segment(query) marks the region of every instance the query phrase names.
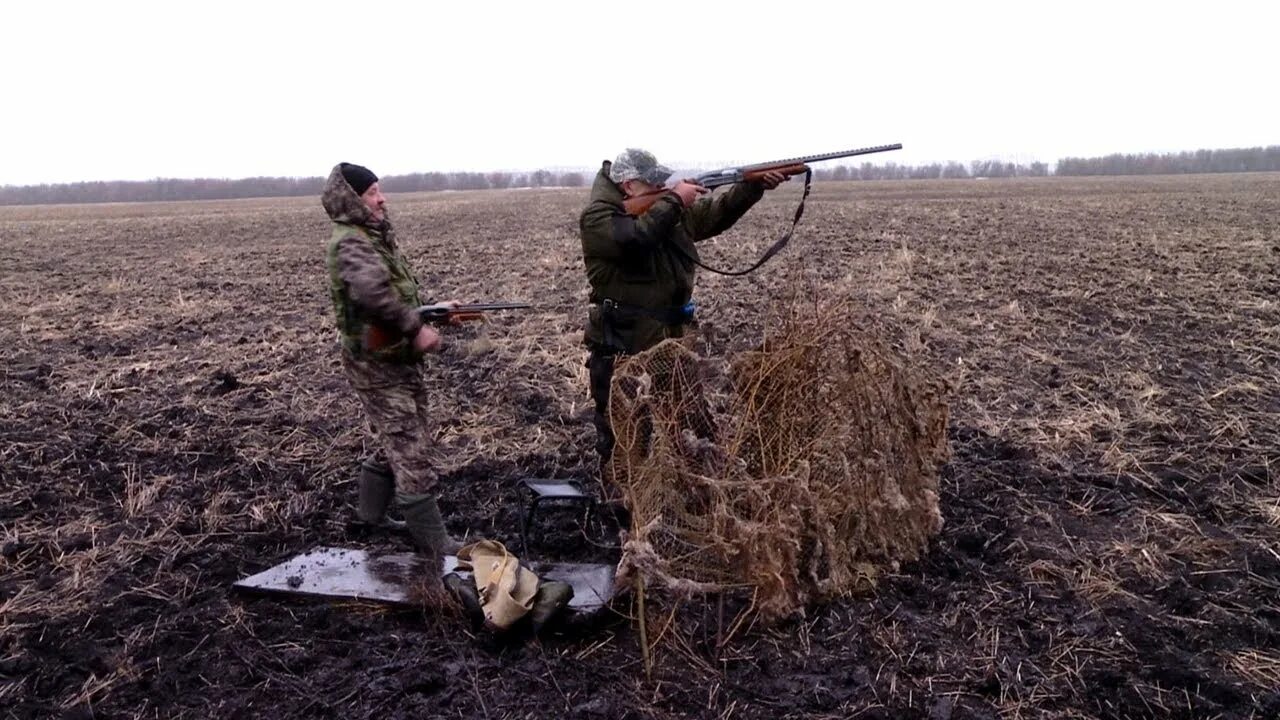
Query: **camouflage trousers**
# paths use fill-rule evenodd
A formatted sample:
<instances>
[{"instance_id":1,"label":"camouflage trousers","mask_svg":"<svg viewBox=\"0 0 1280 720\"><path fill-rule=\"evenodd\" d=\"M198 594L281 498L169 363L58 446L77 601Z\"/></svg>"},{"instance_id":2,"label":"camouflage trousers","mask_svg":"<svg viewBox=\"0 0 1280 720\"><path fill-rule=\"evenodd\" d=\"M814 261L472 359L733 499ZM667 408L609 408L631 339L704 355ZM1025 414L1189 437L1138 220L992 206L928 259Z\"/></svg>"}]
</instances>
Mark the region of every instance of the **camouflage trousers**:
<instances>
[{"instance_id":1,"label":"camouflage trousers","mask_svg":"<svg viewBox=\"0 0 1280 720\"><path fill-rule=\"evenodd\" d=\"M438 481L431 455L432 427L427 414L428 400L418 364L397 364L359 359L344 350L342 357L344 371L364 407L366 418L381 447L376 458L389 465L394 475L397 492L420 494L433 491Z\"/></svg>"}]
</instances>

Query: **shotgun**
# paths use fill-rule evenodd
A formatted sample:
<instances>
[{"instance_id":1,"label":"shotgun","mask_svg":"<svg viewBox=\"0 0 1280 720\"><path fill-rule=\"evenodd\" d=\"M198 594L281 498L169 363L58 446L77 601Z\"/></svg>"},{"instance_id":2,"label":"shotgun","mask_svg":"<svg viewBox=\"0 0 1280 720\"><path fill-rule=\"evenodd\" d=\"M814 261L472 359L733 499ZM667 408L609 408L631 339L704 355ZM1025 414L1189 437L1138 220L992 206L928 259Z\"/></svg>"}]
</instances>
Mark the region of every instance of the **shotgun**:
<instances>
[{"instance_id":1,"label":"shotgun","mask_svg":"<svg viewBox=\"0 0 1280 720\"><path fill-rule=\"evenodd\" d=\"M902 144L891 144L815 155L805 156L737 167L731 167L703 173L689 180L710 189L741 182L758 180L765 172L780 172L789 177L809 172L809 163L883 152L902 149ZM627 215L639 216L648 210L664 193L671 192L667 187L628 198L623 202Z\"/></svg>"},{"instance_id":2,"label":"shotgun","mask_svg":"<svg viewBox=\"0 0 1280 720\"><path fill-rule=\"evenodd\" d=\"M495 302L491 303L460 304L455 306L440 303L420 306L417 310L422 322L439 325L482 320L487 312L527 309L532 307L530 303L512 302ZM365 344L368 350L375 351L395 343L394 334L376 325L370 324L365 332Z\"/></svg>"}]
</instances>

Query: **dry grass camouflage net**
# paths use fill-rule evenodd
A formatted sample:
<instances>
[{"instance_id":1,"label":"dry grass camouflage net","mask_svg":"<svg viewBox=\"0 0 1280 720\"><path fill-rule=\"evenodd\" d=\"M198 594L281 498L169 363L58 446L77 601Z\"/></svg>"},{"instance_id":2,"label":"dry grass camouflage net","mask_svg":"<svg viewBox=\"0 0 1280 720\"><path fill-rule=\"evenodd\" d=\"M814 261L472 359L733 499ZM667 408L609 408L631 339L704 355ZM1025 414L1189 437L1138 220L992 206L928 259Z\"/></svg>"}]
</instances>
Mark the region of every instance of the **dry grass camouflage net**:
<instances>
[{"instance_id":1,"label":"dry grass camouflage net","mask_svg":"<svg viewBox=\"0 0 1280 720\"><path fill-rule=\"evenodd\" d=\"M738 355L718 377L684 344L673 339L620 362L614 374L609 413L618 442L607 474L622 490L632 510L632 529L624 546L621 573L680 598L741 587L752 592L753 610L768 621L801 613L807 604L837 597L873 580L879 567L917 558L943 524L938 501L938 472L947 457L948 386L942 381L924 377L871 332L850 323L844 313L831 311L816 315L792 315L758 349Z\"/></svg>"}]
</instances>

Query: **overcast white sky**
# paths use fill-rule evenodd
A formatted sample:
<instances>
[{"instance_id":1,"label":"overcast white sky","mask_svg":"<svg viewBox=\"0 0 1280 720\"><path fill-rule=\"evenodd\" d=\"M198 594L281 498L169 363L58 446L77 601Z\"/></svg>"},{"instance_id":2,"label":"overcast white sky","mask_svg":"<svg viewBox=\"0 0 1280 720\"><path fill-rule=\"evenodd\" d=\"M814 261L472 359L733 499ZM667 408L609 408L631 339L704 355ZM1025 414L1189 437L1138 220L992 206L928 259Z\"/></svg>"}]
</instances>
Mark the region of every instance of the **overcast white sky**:
<instances>
[{"instance_id":1,"label":"overcast white sky","mask_svg":"<svg viewBox=\"0 0 1280 720\"><path fill-rule=\"evenodd\" d=\"M869 159L910 163L995 158L1023 161L1111 153L1280 144L1280 2L921 2L865 3L753 2L319 2L60 2L6 2L0 12L0 62L5 69L0 127L0 184L176 177L321 176L338 160L365 164L381 175L428 171L589 167L629 146L644 146L672 165L757 161L900 141L907 149Z\"/></svg>"}]
</instances>

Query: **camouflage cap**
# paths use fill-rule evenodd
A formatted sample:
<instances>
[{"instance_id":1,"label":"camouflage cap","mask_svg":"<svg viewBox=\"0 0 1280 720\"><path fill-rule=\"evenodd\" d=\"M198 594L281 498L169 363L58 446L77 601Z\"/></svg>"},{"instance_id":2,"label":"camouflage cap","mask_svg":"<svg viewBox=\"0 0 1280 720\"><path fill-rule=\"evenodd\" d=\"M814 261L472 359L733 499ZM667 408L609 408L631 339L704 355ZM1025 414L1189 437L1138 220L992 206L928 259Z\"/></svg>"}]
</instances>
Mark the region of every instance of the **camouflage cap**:
<instances>
[{"instance_id":1,"label":"camouflage cap","mask_svg":"<svg viewBox=\"0 0 1280 720\"><path fill-rule=\"evenodd\" d=\"M651 153L641 149L629 148L615 158L610 169L610 179L614 182L620 184L628 180L638 179L653 185L662 185L674 173L671 169L659 164L655 156Z\"/></svg>"}]
</instances>

